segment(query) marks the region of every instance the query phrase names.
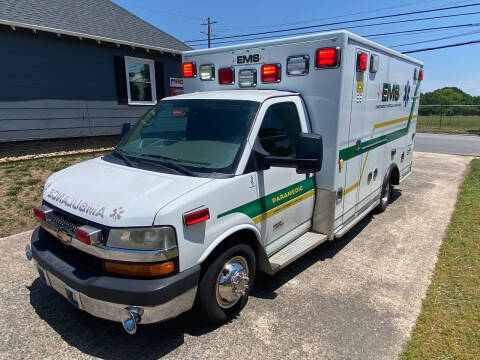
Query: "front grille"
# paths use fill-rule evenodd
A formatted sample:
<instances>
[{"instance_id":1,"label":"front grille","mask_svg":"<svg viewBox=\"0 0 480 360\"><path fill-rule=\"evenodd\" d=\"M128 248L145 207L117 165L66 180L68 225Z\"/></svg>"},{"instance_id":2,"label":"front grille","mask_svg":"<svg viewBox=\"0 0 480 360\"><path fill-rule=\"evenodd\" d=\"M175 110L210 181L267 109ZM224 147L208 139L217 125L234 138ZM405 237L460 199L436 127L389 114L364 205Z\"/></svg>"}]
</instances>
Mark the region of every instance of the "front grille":
<instances>
[{"instance_id":1,"label":"front grille","mask_svg":"<svg viewBox=\"0 0 480 360\"><path fill-rule=\"evenodd\" d=\"M49 217L48 222L50 223L57 228L61 228L73 234L75 233L75 230L80 224L72 222L71 220L66 218L62 216L57 213L55 213Z\"/></svg>"}]
</instances>

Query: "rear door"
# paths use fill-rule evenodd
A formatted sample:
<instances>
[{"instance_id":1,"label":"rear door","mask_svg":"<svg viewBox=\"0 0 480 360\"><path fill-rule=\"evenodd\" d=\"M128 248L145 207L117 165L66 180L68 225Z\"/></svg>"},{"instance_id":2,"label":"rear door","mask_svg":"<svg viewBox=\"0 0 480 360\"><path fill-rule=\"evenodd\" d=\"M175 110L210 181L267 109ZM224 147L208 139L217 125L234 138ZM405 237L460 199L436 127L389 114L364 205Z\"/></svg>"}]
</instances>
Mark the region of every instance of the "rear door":
<instances>
[{"instance_id":1,"label":"rear door","mask_svg":"<svg viewBox=\"0 0 480 360\"><path fill-rule=\"evenodd\" d=\"M258 193L261 212L258 216L254 218L254 222L259 226L267 253L270 254L282 247L310 228L314 201L314 177L310 175L297 174L296 168L272 167L267 170L257 172ZM294 157L296 152L297 137L300 132L307 132L306 118L300 98L291 96L270 99L263 103L257 119L262 119L257 129L255 140L259 142L262 148L270 155L284 157Z\"/></svg>"}]
</instances>

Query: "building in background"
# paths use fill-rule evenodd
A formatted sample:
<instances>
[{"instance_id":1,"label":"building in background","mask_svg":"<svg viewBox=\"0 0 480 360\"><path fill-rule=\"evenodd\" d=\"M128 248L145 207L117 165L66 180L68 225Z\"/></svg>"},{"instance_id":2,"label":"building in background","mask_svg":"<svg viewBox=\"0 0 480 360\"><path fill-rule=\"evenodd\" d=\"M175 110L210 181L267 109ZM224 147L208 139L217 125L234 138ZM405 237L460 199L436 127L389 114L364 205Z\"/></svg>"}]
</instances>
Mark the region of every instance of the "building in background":
<instances>
[{"instance_id":1,"label":"building in background","mask_svg":"<svg viewBox=\"0 0 480 360\"><path fill-rule=\"evenodd\" d=\"M108 0L0 0L0 67L1 71L0 92L0 142L119 134L123 122L134 122L153 105L163 97L180 90L170 88L173 78L180 78L181 51L190 49L187 45Z\"/></svg>"}]
</instances>

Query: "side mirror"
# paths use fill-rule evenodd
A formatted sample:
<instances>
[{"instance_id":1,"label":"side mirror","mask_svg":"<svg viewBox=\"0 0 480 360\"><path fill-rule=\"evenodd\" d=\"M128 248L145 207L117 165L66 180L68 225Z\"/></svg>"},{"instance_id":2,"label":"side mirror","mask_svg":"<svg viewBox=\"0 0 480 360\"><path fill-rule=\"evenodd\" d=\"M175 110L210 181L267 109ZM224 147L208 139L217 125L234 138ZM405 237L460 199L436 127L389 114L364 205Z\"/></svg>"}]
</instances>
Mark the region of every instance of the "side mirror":
<instances>
[{"instance_id":1,"label":"side mirror","mask_svg":"<svg viewBox=\"0 0 480 360\"><path fill-rule=\"evenodd\" d=\"M297 169L297 173L312 173L320 171L322 167L323 151L323 145L322 136L317 134L303 133L298 134L296 157L298 162L296 167Z\"/></svg>"},{"instance_id":2,"label":"side mirror","mask_svg":"<svg viewBox=\"0 0 480 360\"><path fill-rule=\"evenodd\" d=\"M129 123L123 123L121 131L121 136L124 137L129 131L131 127L131 124Z\"/></svg>"}]
</instances>

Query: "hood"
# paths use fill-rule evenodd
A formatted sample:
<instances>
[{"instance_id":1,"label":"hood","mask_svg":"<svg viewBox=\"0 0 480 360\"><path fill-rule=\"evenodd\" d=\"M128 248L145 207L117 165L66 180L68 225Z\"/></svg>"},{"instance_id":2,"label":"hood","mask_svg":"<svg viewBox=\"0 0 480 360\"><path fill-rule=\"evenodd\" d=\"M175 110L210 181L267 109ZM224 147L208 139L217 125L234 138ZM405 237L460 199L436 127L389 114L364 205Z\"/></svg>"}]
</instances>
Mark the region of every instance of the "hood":
<instances>
[{"instance_id":1,"label":"hood","mask_svg":"<svg viewBox=\"0 0 480 360\"><path fill-rule=\"evenodd\" d=\"M212 180L213 179L177 175L154 172L110 163L98 158L74 165L52 175L46 182L43 195L43 199L49 203L76 216L111 227L151 226L156 213L164 206L192 190Z\"/></svg>"}]
</instances>

